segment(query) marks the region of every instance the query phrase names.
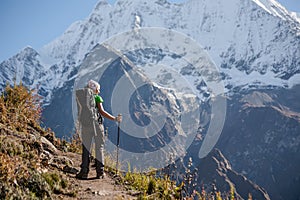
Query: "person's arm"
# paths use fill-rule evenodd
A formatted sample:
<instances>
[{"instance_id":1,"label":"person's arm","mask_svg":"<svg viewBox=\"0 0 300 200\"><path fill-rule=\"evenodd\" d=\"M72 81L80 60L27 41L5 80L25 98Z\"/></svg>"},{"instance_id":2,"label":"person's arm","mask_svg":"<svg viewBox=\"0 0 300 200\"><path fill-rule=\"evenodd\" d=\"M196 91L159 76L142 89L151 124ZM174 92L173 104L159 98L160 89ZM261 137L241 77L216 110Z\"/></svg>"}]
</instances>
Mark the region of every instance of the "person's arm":
<instances>
[{"instance_id":1,"label":"person's arm","mask_svg":"<svg viewBox=\"0 0 300 200\"><path fill-rule=\"evenodd\" d=\"M121 117L117 116L119 117L115 117L104 110L102 103L97 103L97 106L99 111L102 116L108 119L115 121L119 121L119 122L121 121Z\"/></svg>"}]
</instances>

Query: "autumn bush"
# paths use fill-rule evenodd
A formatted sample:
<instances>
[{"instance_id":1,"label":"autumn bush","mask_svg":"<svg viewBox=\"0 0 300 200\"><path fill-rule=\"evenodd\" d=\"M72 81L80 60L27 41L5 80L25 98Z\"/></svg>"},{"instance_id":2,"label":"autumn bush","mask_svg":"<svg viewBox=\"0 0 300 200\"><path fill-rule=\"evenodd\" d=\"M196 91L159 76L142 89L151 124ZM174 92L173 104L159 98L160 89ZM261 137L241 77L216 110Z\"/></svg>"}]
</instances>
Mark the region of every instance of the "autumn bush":
<instances>
[{"instance_id":1,"label":"autumn bush","mask_svg":"<svg viewBox=\"0 0 300 200\"><path fill-rule=\"evenodd\" d=\"M2 93L0 97L0 199L53 199L53 195L58 194L70 196L75 196L76 192L68 182L68 178L64 176L62 172L50 168L44 164L41 156L44 152L41 140L41 137L45 137L57 147L61 147L61 141L55 137L54 132L49 129L42 128L40 124L41 114L40 97L35 90L30 90L21 84L12 86L7 85Z\"/></svg>"},{"instance_id":2,"label":"autumn bush","mask_svg":"<svg viewBox=\"0 0 300 200\"><path fill-rule=\"evenodd\" d=\"M39 96L34 90L29 90L24 86L22 84L18 85L15 84L14 86L7 85L4 91L1 96L0 101L0 112L1 114L0 123L4 124L12 130L20 132L27 132L29 127L32 128L40 129L41 108L40 103L41 98Z\"/></svg>"}]
</instances>

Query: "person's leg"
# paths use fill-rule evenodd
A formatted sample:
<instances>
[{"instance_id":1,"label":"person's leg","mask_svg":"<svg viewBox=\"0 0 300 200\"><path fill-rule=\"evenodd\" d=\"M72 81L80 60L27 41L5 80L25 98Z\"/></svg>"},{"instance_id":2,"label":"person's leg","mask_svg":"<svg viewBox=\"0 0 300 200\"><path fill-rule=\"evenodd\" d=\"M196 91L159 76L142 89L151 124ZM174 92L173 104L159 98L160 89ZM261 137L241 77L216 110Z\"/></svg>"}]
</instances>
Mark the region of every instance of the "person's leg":
<instances>
[{"instance_id":1,"label":"person's leg","mask_svg":"<svg viewBox=\"0 0 300 200\"><path fill-rule=\"evenodd\" d=\"M90 155L90 146L82 144L82 158L81 169L82 169L87 172L89 171Z\"/></svg>"},{"instance_id":2,"label":"person's leg","mask_svg":"<svg viewBox=\"0 0 300 200\"><path fill-rule=\"evenodd\" d=\"M99 129L97 129L97 135L95 137L95 143L96 161L96 167L97 177L100 178L104 173L104 128L102 124L100 124L99 127Z\"/></svg>"},{"instance_id":3,"label":"person's leg","mask_svg":"<svg viewBox=\"0 0 300 200\"><path fill-rule=\"evenodd\" d=\"M90 157L91 144L92 144L93 133L89 133L91 132L90 130L86 130L85 134L83 134L81 140L82 138L82 162L80 166L81 168L80 172L76 175L77 178L86 179L88 175L89 171Z\"/></svg>"}]
</instances>

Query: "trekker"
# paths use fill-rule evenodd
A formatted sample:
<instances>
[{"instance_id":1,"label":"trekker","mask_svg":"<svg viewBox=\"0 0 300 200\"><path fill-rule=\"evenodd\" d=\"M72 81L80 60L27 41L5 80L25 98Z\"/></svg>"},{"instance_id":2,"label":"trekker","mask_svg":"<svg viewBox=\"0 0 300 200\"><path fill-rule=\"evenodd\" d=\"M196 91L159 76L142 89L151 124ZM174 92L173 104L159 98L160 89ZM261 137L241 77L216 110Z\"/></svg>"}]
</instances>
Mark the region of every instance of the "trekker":
<instances>
[{"instance_id":1,"label":"trekker","mask_svg":"<svg viewBox=\"0 0 300 200\"><path fill-rule=\"evenodd\" d=\"M100 90L100 84L93 80L88 81L87 88L76 90L76 99L78 111L79 130L81 134L82 142L82 159L81 168L80 172L76 176L76 178L81 179L87 179L88 177L90 161L90 154L93 138L95 143L96 163L96 178L100 178L104 176L104 157L103 153L104 147L104 136L103 117L112 120L116 121L120 123L122 119L121 114L116 117L105 111L102 104L103 100L101 96L99 96Z\"/></svg>"}]
</instances>

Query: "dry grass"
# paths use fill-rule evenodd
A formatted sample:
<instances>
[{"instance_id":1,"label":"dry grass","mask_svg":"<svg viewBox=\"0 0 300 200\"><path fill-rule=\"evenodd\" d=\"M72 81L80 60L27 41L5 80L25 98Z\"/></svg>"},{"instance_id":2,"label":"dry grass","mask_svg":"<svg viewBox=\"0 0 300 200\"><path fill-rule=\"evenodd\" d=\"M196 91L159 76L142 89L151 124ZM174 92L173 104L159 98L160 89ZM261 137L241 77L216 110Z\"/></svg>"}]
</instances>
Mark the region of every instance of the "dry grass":
<instances>
[{"instance_id":1,"label":"dry grass","mask_svg":"<svg viewBox=\"0 0 300 200\"><path fill-rule=\"evenodd\" d=\"M50 129L45 130L40 126L41 110L40 101L41 99L34 90L29 90L21 84L17 85L12 86L7 85L0 97L0 199L50 199L57 195L75 196L76 192L68 182L68 178L61 172L44 164L41 156L44 152L41 140L42 136L46 138L58 148L62 148L61 142Z\"/></svg>"}]
</instances>

